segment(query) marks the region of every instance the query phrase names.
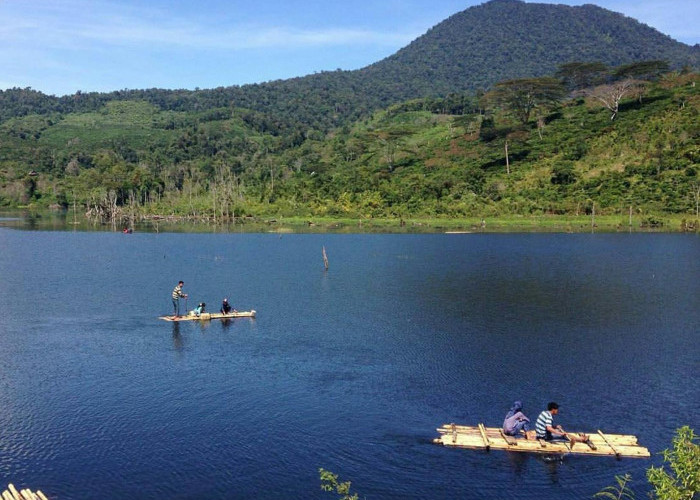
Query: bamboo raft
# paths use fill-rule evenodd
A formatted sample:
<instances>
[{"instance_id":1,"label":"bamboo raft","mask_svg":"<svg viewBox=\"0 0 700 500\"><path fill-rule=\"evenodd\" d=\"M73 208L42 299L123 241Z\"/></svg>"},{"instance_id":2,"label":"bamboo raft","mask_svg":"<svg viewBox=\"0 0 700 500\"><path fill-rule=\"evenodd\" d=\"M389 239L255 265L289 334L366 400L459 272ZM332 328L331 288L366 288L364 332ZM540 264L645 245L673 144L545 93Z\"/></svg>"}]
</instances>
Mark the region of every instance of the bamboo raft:
<instances>
[{"instance_id":1,"label":"bamboo raft","mask_svg":"<svg viewBox=\"0 0 700 500\"><path fill-rule=\"evenodd\" d=\"M207 321L217 319L231 319L243 317L249 317L253 318L257 315L255 309L250 311L240 311L227 314L219 313L203 313L198 316L194 315L187 315L175 317L176 316L161 316L159 319L171 322L192 321Z\"/></svg>"},{"instance_id":2,"label":"bamboo raft","mask_svg":"<svg viewBox=\"0 0 700 500\"><path fill-rule=\"evenodd\" d=\"M10 483L5 491L4 490L0 496L3 500L47 500L47 498L39 489L35 493L28 489L23 489L18 491L12 483Z\"/></svg>"},{"instance_id":3,"label":"bamboo raft","mask_svg":"<svg viewBox=\"0 0 700 500\"><path fill-rule=\"evenodd\" d=\"M589 443L561 441L529 440L505 435L501 428L489 428L480 423L476 426L464 426L453 424L445 424L437 430L441 437L433 439L434 443L446 446L473 449L494 449L521 452L548 454L574 454L604 456L643 458L651 457L648 449L639 445L635 435L605 434L599 430L594 434L589 434Z\"/></svg>"}]
</instances>

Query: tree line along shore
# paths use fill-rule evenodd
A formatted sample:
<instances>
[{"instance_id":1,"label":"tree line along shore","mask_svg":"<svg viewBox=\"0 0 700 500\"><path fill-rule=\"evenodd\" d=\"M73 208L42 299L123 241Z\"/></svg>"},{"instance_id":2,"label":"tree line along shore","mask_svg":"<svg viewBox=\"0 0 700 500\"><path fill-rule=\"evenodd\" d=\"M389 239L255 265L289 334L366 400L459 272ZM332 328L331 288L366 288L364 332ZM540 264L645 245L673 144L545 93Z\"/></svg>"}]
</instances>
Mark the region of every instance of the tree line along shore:
<instances>
[{"instance_id":1,"label":"tree line along shore","mask_svg":"<svg viewBox=\"0 0 700 500\"><path fill-rule=\"evenodd\" d=\"M670 71L664 61L649 61L613 68L591 63L563 64L554 76L500 81L487 92L408 100L374 112L365 117L325 132L300 130L272 122L274 117L233 106L198 112L163 111L145 100L110 100L94 111L23 115L0 123L0 207L73 210L98 220L124 222L158 217L227 223L276 218L402 221L412 219L458 221L471 218L499 221L506 227L532 218L540 221L593 218L593 227L612 217L611 227L664 227L671 230L695 229L700 209L700 173L698 73L689 70Z\"/></svg>"}]
</instances>

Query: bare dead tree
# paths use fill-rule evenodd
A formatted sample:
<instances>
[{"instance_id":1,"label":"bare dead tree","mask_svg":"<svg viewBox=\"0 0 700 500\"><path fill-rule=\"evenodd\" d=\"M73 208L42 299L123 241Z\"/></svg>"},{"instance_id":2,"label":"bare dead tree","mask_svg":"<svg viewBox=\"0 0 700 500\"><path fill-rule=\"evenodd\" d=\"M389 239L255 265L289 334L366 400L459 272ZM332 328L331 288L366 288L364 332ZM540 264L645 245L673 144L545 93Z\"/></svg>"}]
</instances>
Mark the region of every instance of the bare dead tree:
<instances>
[{"instance_id":1,"label":"bare dead tree","mask_svg":"<svg viewBox=\"0 0 700 500\"><path fill-rule=\"evenodd\" d=\"M611 120L614 120L619 112L619 107L621 100L630 95L639 95L645 86L645 82L631 79L626 79L609 84L600 85L585 93L590 97L599 102L612 113Z\"/></svg>"},{"instance_id":2,"label":"bare dead tree","mask_svg":"<svg viewBox=\"0 0 700 500\"><path fill-rule=\"evenodd\" d=\"M506 167L507 173L509 176L510 172L510 167L508 151L508 140L506 140L505 143L505 153Z\"/></svg>"}]
</instances>

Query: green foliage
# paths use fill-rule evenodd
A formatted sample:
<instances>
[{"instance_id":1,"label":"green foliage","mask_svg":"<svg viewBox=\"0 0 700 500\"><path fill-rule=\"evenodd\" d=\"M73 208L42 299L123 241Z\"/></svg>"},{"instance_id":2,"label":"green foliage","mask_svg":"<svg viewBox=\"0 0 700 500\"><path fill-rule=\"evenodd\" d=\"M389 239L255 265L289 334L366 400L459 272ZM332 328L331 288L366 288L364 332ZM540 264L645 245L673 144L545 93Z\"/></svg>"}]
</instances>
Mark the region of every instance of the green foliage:
<instances>
[{"instance_id":1,"label":"green foliage","mask_svg":"<svg viewBox=\"0 0 700 500\"><path fill-rule=\"evenodd\" d=\"M563 80L564 84L571 90L583 89L603 83L607 74L608 68L606 65L598 61L592 62L584 62L576 61L560 65L555 75Z\"/></svg>"},{"instance_id":2,"label":"green foliage","mask_svg":"<svg viewBox=\"0 0 700 500\"><path fill-rule=\"evenodd\" d=\"M539 78L526 78L506 81L497 83L493 91L489 94L489 98L497 105L503 106L506 110L514 115L522 124L526 124L535 108L545 108L549 106L555 106L565 95L564 87L559 80L551 77L541 77Z\"/></svg>"},{"instance_id":3,"label":"green foliage","mask_svg":"<svg viewBox=\"0 0 700 500\"><path fill-rule=\"evenodd\" d=\"M324 72L290 80L195 91L154 89L47 96L29 89L0 90L0 205L67 206L134 213L156 213L220 219L247 216L326 216L359 218L446 217L480 217L484 215L578 214L595 206L598 215L627 213L631 206L649 222L665 215L697 211L698 118L697 53L630 19L590 5L576 7L495 0L454 15L393 56L361 70ZM615 122L582 98L565 100L560 80L546 76L557 68L571 89L614 74L650 78L645 93L620 99ZM683 73L658 75L667 60L671 68L688 65ZM587 60L570 63L584 54Z\"/></svg>"},{"instance_id":4,"label":"green foliage","mask_svg":"<svg viewBox=\"0 0 700 500\"><path fill-rule=\"evenodd\" d=\"M557 164L552 170L552 175L551 180L552 184L561 185L569 185L575 183L577 178L574 168L573 162L568 161L564 161Z\"/></svg>"},{"instance_id":5,"label":"green foliage","mask_svg":"<svg viewBox=\"0 0 700 500\"><path fill-rule=\"evenodd\" d=\"M631 482L631 477L628 473L623 476L616 475L615 478L618 486L609 486L594 495L594 497L600 497L612 500L620 500L625 499L632 500L635 498L632 490L628 487L628 483Z\"/></svg>"},{"instance_id":6,"label":"green foliage","mask_svg":"<svg viewBox=\"0 0 700 500\"><path fill-rule=\"evenodd\" d=\"M35 115L15 118L0 126L0 194L3 204L70 205L92 206L112 193L118 206L150 213L168 213L209 218L267 214L374 218L415 216L458 217L503 214L578 213L595 203L597 214L627 213L630 205L645 213L643 223L652 223L653 212L687 213L695 210L698 96L690 84L698 78L692 75L666 77L652 88L643 104L624 110L614 123L579 99L566 101L554 112L541 114L537 124L518 125L496 109L485 109L486 114L446 115L432 112L436 99L415 100L338 130L321 141L312 135L300 142L288 136L260 132L261 125L244 121L245 113L235 108L208 113L163 112L146 102L115 102L95 112L72 114L49 119ZM511 175L505 175L504 141L508 141ZM26 181L30 169L40 173L34 180Z\"/></svg>"},{"instance_id":7,"label":"green foliage","mask_svg":"<svg viewBox=\"0 0 700 500\"><path fill-rule=\"evenodd\" d=\"M343 482L339 482L337 475L320 467L319 471L321 483L321 490L329 492L336 492L341 500L358 500L358 494L356 493L351 495L350 492L351 481Z\"/></svg>"},{"instance_id":8,"label":"green foliage","mask_svg":"<svg viewBox=\"0 0 700 500\"><path fill-rule=\"evenodd\" d=\"M647 471L647 478L654 491L651 497L663 500L693 500L700 491L700 447L697 443L698 438L689 426L684 426L677 430L672 442L674 447L663 452L664 460L669 466L672 472L670 474L663 466L657 467L651 466ZM634 499L634 493L628 486L631 481L631 477L628 473L623 476L615 476L617 486L608 486L593 496L617 500L626 499L630 500Z\"/></svg>"},{"instance_id":9,"label":"green foliage","mask_svg":"<svg viewBox=\"0 0 700 500\"><path fill-rule=\"evenodd\" d=\"M663 452L664 460L670 468L669 472L662 466L657 468L652 466L647 472L647 479L654 489L655 498L667 500L692 500L700 491L700 447L697 442L698 438L690 427L685 426L678 429L673 441L673 447Z\"/></svg>"},{"instance_id":10,"label":"green foliage","mask_svg":"<svg viewBox=\"0 0 700 500\"><path fill-rule=\"evenodd\" d=\"M466 114L473 103L461 102L465 94L487 89L497 82L511 79L539 77L552 74L558 66L576 61L616 66L643 61L668 61L671 69L698 68L698 53L696 49L673 40L654 29L622 15L590 4L576 7L506 0L496 0L466 9L443 21L390 57L356 71L326 71L303 77L251 85L222 87L197 91L156 89L115 91L110 93L80 92L63 97L48 96L29 88L0 91L0 124L11 117L97 112L110 102L143 101L163 112L198 114L199 122L223 119L233 111L258 132L288 136L294 128L301 130L304 136L310 130L326 132L369 116L373 111L414 99L434 98L441 102L427 102L420 104L429 111L453 114ZM179 126L178 117L172 116L159 122L165 128Z\"/></svg>"},{"instance_id":11,"label":"green foliage","mask_svg":"<svg viewBox=\"0 0 700 500\"><path fill-rule=\"evenodd\" d=\"M640 61L627 64L617 67L613 73L613 77L617 79L630 78L635 78L650 79L655 78L669 71L670 67L668 61L658 60L650 60L648 61Z\"/></svg>"}]
</instances>

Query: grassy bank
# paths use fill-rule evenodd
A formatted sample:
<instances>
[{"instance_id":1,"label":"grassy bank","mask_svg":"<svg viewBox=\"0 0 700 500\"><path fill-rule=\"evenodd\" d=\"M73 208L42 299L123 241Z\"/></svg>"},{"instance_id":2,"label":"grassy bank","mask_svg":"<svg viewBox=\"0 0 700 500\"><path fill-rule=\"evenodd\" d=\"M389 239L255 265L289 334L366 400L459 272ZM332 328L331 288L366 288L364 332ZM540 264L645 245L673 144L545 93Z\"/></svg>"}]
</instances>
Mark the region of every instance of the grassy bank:
<instances>
[{"instance_id":1,"label":"grassy bank","mask_svg":"<svg viewBox=\"0 0 700 500\"><path fill-rule=\"evenodd\" d=\"M694 217L678 215L654 215L626 217L621 215L590 216L552 215L523 216L515 215L480 218L378 218L284 217L270 216L223 222L204 218L180 217L137 219L133 221L100 221L67 211L4 210L0 212L0 226L22 229L98 231L121 231L125 226L141 232L226 232L337 233L410 233L481 232L485 233L514 232L555 232L568 233L603 232L700 232L700 222Z\"/></svg>"},{"instance_id":2,"label":"grassy bank","mask_svg":"<svg viewBox=\"0 0 700 500\"><path fill-rule=\"evenodd\" d=\"M436 218L370 219L296 218L268 219L268 223L274 227L304 230L358 232L488 232L492 233L503 232L644 232L650 231L661 232L697 232L699 223L693 219L675 215L636 217L629 218L616 215L597 216L594 218L589 215L574 216L558 215L542 215L540 216L506 216L483 218L460 218L448 219Z\"/></svg>"}]
</instances>

